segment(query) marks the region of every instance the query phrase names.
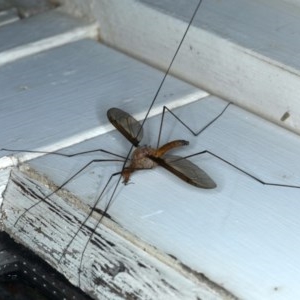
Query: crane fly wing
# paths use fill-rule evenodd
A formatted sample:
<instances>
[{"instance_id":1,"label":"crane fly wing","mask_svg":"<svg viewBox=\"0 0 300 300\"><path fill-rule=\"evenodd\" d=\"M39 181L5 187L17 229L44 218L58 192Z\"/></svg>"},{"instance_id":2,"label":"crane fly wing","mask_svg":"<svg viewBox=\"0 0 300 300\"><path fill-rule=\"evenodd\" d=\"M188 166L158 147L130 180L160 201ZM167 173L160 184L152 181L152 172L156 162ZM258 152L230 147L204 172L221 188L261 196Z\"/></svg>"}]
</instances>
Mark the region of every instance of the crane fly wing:
<instances>
[{"instance_id":1,"label":"crane fly wing","mask_svg":"<svg viewBox=\"0 0 300 300\"><path fill-rule=\"evenodd\" d=\"M208 189L212 189L216 187L216 183L200 168L187 159L179 156L171 155L165 155L162 157L149 157L154 161L172 173L188 183L197 187L202 188Z\"/></svg>"},{"instance_id":2,"label":"crane fly wing","mask_svg":"<svg viewBox=\"0 0 300 300\"><path fill-rule=\"evenodd\" d=\"M126 137L126 139L130 141L133 145L137 147L143 136L143 130L141 124L131 116L131 115L124 111L120 109L116 108L112 108L107 111L107 116L109 120L116 129Z\"/></svg>"}]
</instances>

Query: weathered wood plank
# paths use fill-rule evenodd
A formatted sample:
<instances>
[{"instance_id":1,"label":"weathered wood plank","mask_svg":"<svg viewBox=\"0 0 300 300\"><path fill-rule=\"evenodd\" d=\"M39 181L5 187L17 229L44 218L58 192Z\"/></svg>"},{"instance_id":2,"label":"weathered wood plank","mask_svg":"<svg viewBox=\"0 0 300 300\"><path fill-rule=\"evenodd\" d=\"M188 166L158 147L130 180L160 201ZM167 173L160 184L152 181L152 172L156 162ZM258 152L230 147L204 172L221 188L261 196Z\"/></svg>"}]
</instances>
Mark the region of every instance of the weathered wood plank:
<instances>
[{"instance_id":1,"label":"weathered wood plank","mask_svg":"<svg viewBox=\"0 0 300 300\"><path fill-rule=\"evenodd\" d=\"M60 191L58 195L66 197L73 202L66 201L56 195L51 196L51 199L43 200L50 191L40 187L33 178L34 171L27 168L26 175L17 170L13 170L7 187L3 195L4 199L2 207L3 220L3 227L13 238L32 249L68 278L73 284L78 285L88 294L96 299L212 299L235 299L231 295L221 288L217 288L201 274L194 274L180 266L176 260L168 257L168 261L173 263L177 270L158 260L153 255L155 250L150 254L131 243L128 238L131 235L127 232L123 232L126 239L119 234L122 230L114 222L104 219L102 224L97 229L88 245L83 257L81 273L79 269L82 250L92 231L99 216L97 212L83 227L68 249L64 258L62 254L66 245L72 238L86 214L88 208L68 192ZM16 220L25 209L41 200L40 204L35 206L29 213L22 216L16 225ZM137 240L132 235L131 240ZM165 257L161 253L160 258Z\"/></svg>"},{"instance_id":2,"label":"weathered wood plank","mask_svg":"<svg viewBox=\"0 0 300 300\"><path fill-rule=\"evenodd\" d=\"M300 263L298 256L300 224L298 214L300 189L264 185L229 165L209 155L192 157L192 161L205 170L217 182L217 188L209 191L198 189L188 185L162 169L137 172L131 178L132 183L127 186L120 185L109 211L110 216L125 229L138 238L152 245L163 253L167 253L175 257L187 267L197 273L201 273L240 298L247 299L260 299L269 293L280 299L298 297L299 293L298 284ZM177 152L183 155L190 154L207 149L261 180L272 183L298 185L300 181L300 162L297 150L300 146L299 137L242 110L232 105L218 121L199 136L194 138L178 121L168 115L164 125L162 142L183 137L191 142L189 146ZM86 204L92 207L111 174L120 170L121 164L109 162L92 165L65 187ZM94 155L66 158L50 155L29 162L30 166L39 174L43 174L57 185L61 185L65 180L92 159L104 159L110 156L95 152ZM208 98L173 110L177 114L195 130L200 129L219 113L227 103L215 97ZM125 156L130 144L118 133L114 131L63 150L64 153L75 153L80 151L103 148ZM145 129L145 143L155 146L159 125L159 116L148 119ZM115 180L99 204L98 209L103 209L110 197ZM286 275L279 278L276 270L280 270ZM278 293L279 286L289 287ZM87 270L93 270L87 261ZM247 286L258 286L248 290ZM291 271L290 265L296 266Z\"/></svg>"},{"instance_id":3,"label":"weathered wood plank","mask_svg":"<svg viewBox=\"0 0 300 300\"><path fill-rule=\"evenodd\" d=\"M60 149L107 132L113 128L109 123L106 117L106 110L112 106L124 107L138 118L143 118L162 78L163 73L92 40L82 40L29 57L0 68L0 80L2 84L0 99L0 121L2 129L0 133L1 148L53 151ZM160 113L162 105L166 104L173 108L204 97L207 93L174 78L169 78L154 106L151 115ZM18 156L20 160L36 157L36 153L31 155L22 152ZM5 162L0 159L0 166L5 167L8 160L4 158ZM0 155L4 156L10 153L1 151Z\"/></svg>"},{"instance_id":4,"label":"weathered wood plank","mask_svg":"<svg viewBox=\"0 0 300 300\"><path fill-rule=\"evenodd\" d=\"M19 20L18 12L17 12L16 8L12 8L4 10L1 11L0 9L0 27L17 21ZM1 10L1 5L0 8Z\"/></svg>"},{"instance_id":5,"label":"weathered wood plank","mask_svg":"<svg viewBox=\"0 0 300 300\"><path fill-rule=\"evenodd\" d=\"M299 298L298 284L300 263L298 257L300 225L297 212L299 207L299 190L264 186L217 159L209 157L195 157L194 161L210 173L218 184L218 188L212 192L194 190L160 170L138 174L132 179L136 184L122 187L109 212L115 220L135 235L154 245L163 252L172 254L192 270L203 273L235 294L246 299L257 299L275 297L280 299ZM208 131L197 138L187 137L191 142L190 152L208 149L250 173L266 181L277 183L299 184L299 138L256 117L232 106L220 121ZM94 202L97 191L101 190L99 182L103 183L112 170L100 164L99 171L92 169L82 176L83 182L74 184L69 188L77 196L85 201ZM52 157L32 162L32 166L40 173L50 174L49 178L57 184L73 172L80 160L73 165ZM122 107L140 118L149 103L146 99L141 110L135 108L138 102L131 102L131 97L137 94L136 90L118 89L118 85L112 85L107 102L101 108L100 121L107 125L105 114L108 107L113 105L111 99L115 97L114 90L120 92L128 91L128 97L117 98L116 103L122 102ZM177 112L199 130L201 121L210 116L210 108L216 108L208 101L207 106L186 106ZM73 151L82 147L107 147L112 150L116 149L111 143L121 142L116 147L125 153L128 146L115 132L98 138L94 141L68 150ZM186 138L187 132L167 121L166 126L166 139L174 137ZM87 103L82 100L82 106L78 106L78 110L70 118L65 120L73 130L79 126L78 118L86 110ZM94 276L93 260L98 250L99 242L93 251L92 259L84 262L86 267L83 272L85 276ZM65 232L56 224L51 231L46 231L48 239L64 240L62 236ZM41 135L34 136L34 129L40 129L40 123L35 118L31 124L34 147L45 142ZM73 97L89 95L74 90L75 82L65 93ZM11 136L11 145L24 145L23 135ZM50 259L53 265L61 250L55 243ZM146 130L152 141L156 141L149 133L157 131L158 121L150 121L153 127ZM9 202L19 196L12 193L16 185L4 193ZM29 239L34 238L40 227L25 228L29 233ZM122 264L108 268L112 274L122 270ZM76 272L80 253L74 263L66 266ZM23 127L34 114L23 114L28 118L19 120ZM28 93L24 99L41 94L42 89L36 89L36 94ZM12 103L11 99L19 95L12 93L5 103ZM94 85L89 86L96 95L100 90ZM55 92L48 86L46 90L52 98ZM133 254L125 247L121 249L127 255ZM38 219L42 220L43 212L37 212ZM35 221L34 217L29 214L27 221ZM65 218L69 212L68 207L63 210ZM91 122L95 129L97 123L94 117ZM52 114L47 110L41 119ZM93 172L99 175L99 179L91 176ZM78 217L83 217L86 212L82 210ZM83 231L81 237L87 237L87 231ZM250 290L247 286L256 286L256 290ZM90 110L96 112L96 104ZM4 129L2 137L8 136ZM8 223L7 231L13 227ZM15 236L19 235L19 231L15 229ZM72 107L68 101L66 108ZM52 137L47 133L45 139ZM73 253L79 249L74 247ZM25 187L31 184L27 181ZM124 70L126 79L128 74ZM223 101L219 100L221 107ZM5 163L9 160L5 157Z\"/></svg>"},{"instance_id":6,"label":"weathered wood plank","mask_svg":"<svg viewBox=\"0 0 300 300\"><path fill-rule=\"evenodd\" d=\"M98 34L98 29L96 24L78 19L63 13L59 12L59 10L51 10L51 11L36 15L30 18L21 20L8 25L0 30L0 40L5 42L0 43L0 66L11 62L21 58L72 42L80 40L84 38L97 38Z\"/></svg>"}]
</instances>

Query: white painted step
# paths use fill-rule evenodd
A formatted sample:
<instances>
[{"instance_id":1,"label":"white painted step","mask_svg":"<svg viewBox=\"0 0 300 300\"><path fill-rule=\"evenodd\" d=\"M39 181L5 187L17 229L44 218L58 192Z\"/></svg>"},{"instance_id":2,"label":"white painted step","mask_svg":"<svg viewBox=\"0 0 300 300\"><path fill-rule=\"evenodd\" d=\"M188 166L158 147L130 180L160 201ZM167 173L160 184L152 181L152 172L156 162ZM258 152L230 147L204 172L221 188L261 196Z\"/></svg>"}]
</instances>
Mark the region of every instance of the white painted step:
<instances>
[{"instance_id":1,"label":"white painted step","mask_svg":"<svg viewBox=\"0 0 300 300\"><path fill-rule=\"evenodd\" d=\"M171 72L184 79L215 94L227 99L280 125L299 133L300 129L299 79L300 69L299 60L300 38L300 8L299 1L261 0L229 0L225 1L213 0L203 0L190 31ZM91 15L98 20L101 30L101 38L106 43L161 68L166 69L199 0L188 1L182 0L165 1L141 0L113 0L109 1L99 0L92 7L81 0L64 0L66 10L77 12L80 6L83 13ZM290 116L284 121L280 120L287 111Z\"/></svg>"},{"instance_id":2,"label":"white painted step","mask_svg":"<svg viewBox=\"0 0 300 300\"><path fill-rule=\"evenodd\" d=\"M163 262L174 267L161 253L169 254L190 270L201 274L236 297L246 299L296 299L300 296L298 287L300 262L298 258L300 222L298 216L300 189L263 185L227 164L209 155L195 157L191 160L206 171L218 185L213 191L194 188L161 168L150 171L142 171L134 173L128 186L120 185L108 213L119 224L133 235L120 234L141 247L140 239L160 250L154 252ZM195 138L174 119L168 117L164 125L163 142L184 137L191 142L190 146L176 152L185 155L208 149L247 172L266 182L296 185L300 182L300 160L296 151L300 145L298 136L267 122L232 105L216 123L201 135ZM120 163L94 163L66 187L76 198L64 194L76 208L73 213L66 206L67 215L59 208L52 208L58 200L52 199L48 206L39 205L13 228L13 223L24 209L39 199L35 195L39 190L30 184L31 190L25 193L23 188L16 194L11 193L26 179L11 180L4 195L4 210L7 218L4 222L7 231L33 248L38 242L39 252L71 279L73 283L78 284L78 267L87 232L73 243L66 261L60 264L56 262L64 247L78 227L78 220L88 213L82 203L93 205L110 175L121 170ZM61 184L83 166L92 159L112 158L107 155L97 153L81 157L63 158L52 155L45 156L29 163L31 168L44 175L57 186ZM212 96L173 110L189 124L195 129L200 129L224 107L225 102ZM91 242L83 261L83 272L80 286L85 290L98 290L100 299L104 292L102 288L94 284L97 277L103 278L103 272L106 260L99 259L99 245ZM66 149L66 153L75 153L100 147L126 156L130 145L118 132L114 131ZM155 144L159 123L158 116L150 120L145 129L145 143ZM117 256L104 256L110 261L125 262L134 275L138 270L138 266L134 267L128 258L127 250L120 249ZM124 290L136 294L143 277ZM112 191L112 186L104 195L99 208L104 209ZM116 279L113 275L106 277L110 286L116 284ZM51 215L47 219L45 211L54 211L59 217ZM107 222L99 227L98 234L102 235ZM108 237L108 244L115 244L115 236ZM145 291L146 295L154 299L158 294ZM119 284L123 287L128 280L127 276ZM171 299L159 289L163 299ZM104 246L106 254L115 252ZM44 195L50 192L42 188ZM21 199L17 204L13 201L17 198ZM26 173L33 176L30 168ZM185 299L194 299L187 296L181 296ZM133 261L140 259L133 255ZM52 186L48 181L44 182L48 186ZM110 228L120 231L110 224ZM25 225L26 230L19 231Z\"/></svg>"},{"instance_id":3,"label":"white painted step","mask_svg":"<svg viewBox=\"0 0 300 300\"><path fill-rule=\"evenodd\" d=\"M128 110L139 119L143 118L150 102L153 98L164 74L154 69L98 43L92 40L81 40L34 55L3 66L0 70L0 79L4 87L0 103L2 114L2 147L13 149L44 150L52 151L77 143L106 132L113 129L106 118L106 110L112 106L118 106ZM159 114L163 104L167 104L171 107L177 107L204 97L207 93L174 78L169 78L154 106L151 115ZM188 278L184 280L180 273L168 270L164 278L169 281L174 277L181 279L183 285L180 290L191 290L194 297L217 292L200 288L201 282L195 283ZM35 153L28 155L24 152L14 153L12 157L6 157L10 152L2 151L1 166L3 168L13 165L15 157L21 161L40 155ZM18 187L11 185L7 186L9 172L7 168L2 170L1 176L2 190L6 190L14 199L18 198L22 199L18 193ZM58 267L63 273L73 270L67 275L74 284L78 284L77 277L77 262L72 269L53 262L53 257L50 262ZM168 288L164 295L173 294L173 290L164 283L158 290ZM153 264L163 270L167 268L165 264L154 259ZM37 250L36 243L29 245L27 240L22 241L33 250ZM4 200L3 205L3 215L9 214ZM46 257L46 251L37 251L41 256ZM104 291L98 286L99 299ZM15 239L22 240L17 230ZM133 291L137 294L137 287L133 284ZM86 291L90 291L90 287L82 286ZM14 220L11 216L7 218L11 223ZM50 235L56 234L50 227ZM160 284L160 277L154 279ZM136 278L137 284L142 284L140 280ZM10 228L6 226L6 231L10 232ZM86 275L90 276L89 267ZM65 233L72 232L66 229ZM63 220L58 220L59 225ZM146 295L151 295L145 290ZM41 241L48 243L45 239ZM141 250L135 249L137 253ZM93 282L88 280L88 284ZM41 207L43 212L45 208Z\"/></svg>"},{"instance_id":4,"label":"white painted step","mask_svg":"<svg viewBox=\"0 0 300 300\"><path fill-rule=\"evenodd\" d=\"M113 106L123 107L128 110L140 120L144 117L149 104L152 100L163 77L159 71L92 40L81 40L34 55L4 66L0 70L0 80L3 87L0 96L0 117L3 129L0 133L1 144L3 148L54 151L77 143L104 133L113 129L106 118L106 111ZM208 94L190 85L170 77L167 81L155 104L151 115L160 113L162 105L167 104L173 108L200 99ZM28 159L25 152L19 154L22 161ZM28 156L35 157L36 153ZM0 168L5 166L0 163ZM8 153L2 152L2 156Z\"/></svg>"},{"instance_id":5,"label":"white painted step","mask_svg":"<svg viewBox=\"0 0 300 300\"><path fill-rule=\"evenodd\" d=\"M171 292L167 287L170 282L180 282L180 286L171 299L181 296L186 298L225 299L235 296L244 299L296 299L300 297L298 288L300 263L298 257L300 225L298 215L300 189L266 186L217 159L208 155L194 157L193 161L211 175L219 187L210 191L195 189L162 169L137 172L132 178L133 185L120 186L109 212L113 219L131 233L127 235L118 226L108 225L125 238L109 233L107 242L122 243L113 255L106 258L110 260L108 269L105 258L99 259L99 244L91 243L83 262L83 289L96 292L99 299L104 295L111 300L112 289L103 289L98 280L103 278L119 290L140 296L139 292L156 299L162 294L166 300ZM112 132L105 115L108 108L117 105L142 120L163 74L91 40L82 40L7 64L0 69L0 80L3 85L0 102L1 147L35 150L39 149L56 150L66 146L72 146L68 151L89 150L101 147L126 155L130 145L118 132ZM73 204L58 201L59 208L51 202L45 206L37 206L33 214L26 215L16 227L12 226L15 219L31 201L36 201L36 192L45 191L45 183L40 175L45 174L48 178L46 185L59 184L81 167L90 157L76 157L72 159L62 159L52 154L29 163L38 172L38 186L26 180L34 171L8 178L9 168L1 170L1 180L4 199L2 209L4 226L13 236L37 251L78 285L78 268L85 230L72 246L72 251L63 264L56 263L63 246L79 225L73 218L82 218L87 212L86 206L92 203L112 172L120 171L121 167L111 163L94 165L67 187L76 197ZM195 139L174 119L166 120L163 141L182 137L192 142L181 155L208 149L240 168L264 181L294 185L299 183L299 137L246 112L232 105L216 123ZM207 93L172 78L162 92L152 115L158 115L163 104L170 106L195 129L200 129L224 107L224 100L210 96L200 101ZM155 144L159 123L155 116L145 128L145 143ZM157 290L145 288L143 265L133 264L140 259L146 261L148 267L159 271L150 274ZM125 263L136 281L131 281L125 271L110 262L116 261ZM13 159L6 156L11 153L2 152L1 167L13 166ZM20 153L14 156L22 161L34 156ZM153 245L158 251L147 250L148 254L141 252L148 244ZM97 233L102 235L107 229L103 224ZM170 262L167 253L178 259ZM103 249L114 250L113 243ZM163 272L166 284L161 285ZM199 274L203 274L209 281L204 280ZM211 289L212 282L217 285ZM26 224L24 231L19 230ZM96 154L96 158L104 157Z\"/></svg>"},{"instance_id":6,"label":"white painted step","mask_svg":"<svg viewBox=\"0 0 300 300\"><path fill-rule=\"evenodd\" d=\"M30 55L58 46L85 38L96 38L98 34L96 24L92 22L83 21L56 10L51 10L51 11L41 14L9 24L0 30L0 66Z\"/></svg>"},{"instance_id":7,"label":"white painted step","mask_svg":"<svg viewBox=\"0 0 300 300\"><path fill-rule=\"evenodd\" d=\"M0 27L14 22L19 20L19 17L16 9L14 8L10 8L12 9L0 10Z\"/></svg>"}]
</instances>

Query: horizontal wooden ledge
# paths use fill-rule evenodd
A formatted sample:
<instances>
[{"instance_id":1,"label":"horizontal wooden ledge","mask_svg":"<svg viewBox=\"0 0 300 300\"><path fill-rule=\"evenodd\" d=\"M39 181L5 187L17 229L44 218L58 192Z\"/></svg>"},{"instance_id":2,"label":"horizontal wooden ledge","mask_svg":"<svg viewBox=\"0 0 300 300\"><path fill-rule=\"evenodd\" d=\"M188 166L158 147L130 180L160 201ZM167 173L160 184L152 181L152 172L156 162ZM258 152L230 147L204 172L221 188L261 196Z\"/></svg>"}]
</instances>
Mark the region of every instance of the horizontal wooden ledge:
<instances>
[{"instance_id":1,"label":"horizontal wooden ledge","mask_svg":"<svg viewBox=\"0 0 300 300\"><path fill-rule=\"evenodd\" d=\"M164 299L168 298L195 299L237 299L224 289L214 284L202 274L194 273L175 259L162 253L133 236L108 219L104 218L91 239L83 257L83 263L79 272L81 252L100 215L94 211L94 217L84 225L60 262L61 255L65 249L67 241L71 240L81 222L85 217L89 209L77 199L68 192L61 190L58 195L51 196L51 200L44 200L31 211L21 217L16 225L15 222L25 208L36 203L44 198L55 187L48 181L49 191L36 182L41 179L34 171L23 166L23 173L15 169L11 174L9 182L4 195L4 201L2 206L3 222L3 229L7 232L16 240L34 251L69 279L72 284L79 286L84 291L95 299L122 299L132 297L143 299ZM48 179L44 178L44 185Z\"/></svg>"},{"instance_id":2,"label":"horizontal wooden ledge","mask_svg":"<svg viewBox=\"0 0 300 300\"><path fill-rule=\"evenodd\" d=\"M195 19L171 71L174 74L214 94L218 95L295 132L300 132L300 105L298 92L300 68L299 62L300 34L296 29L300 27L300 10L298 5L277 0L273 1L230 0L226 1L210 0L203 0ZM107 1L103 0L95 1L78 1L63 0L65 11L87 14L99 21L102 41L133 56L165 70L169 64L198 1L179 0L171 1L126 0L121 2L117 0Z\"/></svg>"},{"instance_id":3,"label":"horizontal wooden ledge","mask_svg":"<svg viewBox=\"0 0 300 300\"><path fill-rule=\"evenodd\" d=\"M226 111L216 123L196 138L175 119L168 114L164 123L162 143L175 139L183 138L191 142L189 146L177 150L173 154L188 155L207 149L218 156L238 167L240 170L211 155L196 155L190 159L211 176L218 186L212 190L198 189L187 184L161 168L136 172L131 179L132 184L125 186L120 184L108 213L118 224L132 235L152 245L163 253L171 254L190 269L203 274L238 297L249 299L261 299L274 286L283 285L288 287L281 295L281 299L286 299L288 295L298 296L298 248L300 241L297 237L300 226L298 215L300 189L265 185L246 175L242 170L265 182L290 185L298 185L299 179L300 160L295 149L299 149L299 140L297 136L231 104ZM86 213L85 206L91 207L99 196L111 174L120 171L123 162L108 162L91 165L64 188L77 198L75 213L81 215L75 220L82 220ZM41 181L45 176L58 187L71 176L92 160L111 158L108 154L95 152L89 155L81 155L71 158L54 155L48 155L28 162L29 167L37 172L42 192L51 184ZM227 102L212 96L172 110L176 114L196 131L202 128L225 107ZM65 153L76 153L101 147L126 157L130 144L116 130L61 150ZM155 145L160 122L159 115L148 119L144 129L144 143ZM4 210L4 216L8 216L7 231L17 216L33 202L26 201L27 191L22 201L23 208ZM55 227L47 234L53 239L70 240L78 221L70 231ZM36 207L26 217L21 225L30 226L38 223L42 212L42 207ZM7 196L20 188L10 180L4 194L3 207L21 197ZM98 208L104 210L109 199L116 180L114 180L102 197ZM70 218L73 213L70 209L53 208L60 219ZM82 247L77 240L69 254L78 262ZM92 262L84 260L84 264L87 277L94 273ZM286 275L279 280L273 268L283 270ZM127 263L132 254L124 253L123 261ZM48 204L52 207L57 199L55 195ZM30 181L21 186L32 190ZM31 235L35 238L36 232L27 227ZM245 286L258 286L256 290L244 288ZM33 241L33 246L40 245L40 241ZM55 252L56 257L61 254L61 249ZM131 244L132 240L126 236L125 240ZM288 269L291 264L296 267L292 270ZM73 197L67 197L70 203ZM16 237L21 232L14 232Z\"/></svg>"},{"instance_id":4,"label":"horizontal wooden ledge","mask_svg":"<svg viewBox=\"0 0 300 300\"><path fill-rule=\"evenodd\" d=\"M36 150L49 152L58 150L97 136L113 129L106 116L107 110L112 107L119 107L129 112L139 120L143 119L163 77L163 73L108 47L89 39L84 39L18 60L0 68L0 80L3 86L0 97L1 148L16 150ZM186 104L207 96L206 92L183 82L175 78L169 77L150 112L150 116L160 114L164 104L172 108ZM15 152L1 151L0 168L4 168L15 163L4 157L11 154L17 155L19 162L38 157L38 153Z\"/></svg>"},{"instance_id":5,"label":"horizontal wooden ledge","mask_svg":"<svg viewBox=\"0 0 300 300\"><path fill-rule=\"evenodd\" d=\"M25 19L14 22L2 28L0 32L0 40L3 41L0 46L0 66L14 61L23 57L29 56L59 46L85 38L92 38L96 39L98 36L98 27L96 23L82 20L63 13L56 9Z\"/></svg>"},{"instance_id":6,"label":"horizontal wooden ledge","mask_svg":"<svg viewBox=\"0 0 300 300\"><path fill-rule=\"evenodd\" d=\"M18 21L20 19L18 15L17 9L15 8L12 8L4 10L1 11L0 9L0 27ZM1 10L1 6L0 8Z\"/></svg>"}]
</instances>

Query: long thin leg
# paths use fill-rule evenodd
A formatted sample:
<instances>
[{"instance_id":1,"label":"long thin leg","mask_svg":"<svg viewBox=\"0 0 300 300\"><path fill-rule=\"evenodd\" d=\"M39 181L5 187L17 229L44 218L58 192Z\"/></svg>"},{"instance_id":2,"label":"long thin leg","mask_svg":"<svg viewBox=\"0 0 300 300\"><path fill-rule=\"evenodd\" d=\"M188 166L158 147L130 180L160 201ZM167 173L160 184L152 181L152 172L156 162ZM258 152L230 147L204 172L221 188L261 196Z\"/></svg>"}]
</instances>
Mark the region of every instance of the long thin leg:
<instances>
[{"instance_id":1,"label":"long thin leg","mask_svg":"<svg viewBox=\"0 0 300 300\"><path fill-rule=\"evenodd\" d=\"M101 222L103 218L107 212L111 204L113 198L115 194L121 180L122 176L123 175L120 175L111 195L108 203L104 210L102 215L97 222L92 231L85 245L81 254L79 269L79 279L78 277L79 283L79 288L81 285L81 275L82 269L81 271L84 254L88 245L96 230L98 226ZM107 187L112 178L117 175L122 173L122 170L121 172L115 173L111 175L107 183L104 188L104 189L99 196L92 209L90 215L86 218L85 223L89 217L98 204L104 191Z\"/></svg>"},{"instance_id":2,"label":"long thin leg","mask_svg":"<svg viewBox=\"0 0 300 300\"><path fill-rule=\"evenodd\" d=\"M58 191L65 186L71 181L80 173L89 166L94 163L103 162L114 161L114 162L118 161L119 162L123 162L123 160L119 160L103 159L96 159L98 160L93 160L88 163L81 168L74 174L69 178L60 186L53 191L41 200L40 200L28 208L24 210L24 212L19 216L14 224L14 226L16 226L20 219L28 212L33 208L43 201L47 199L57 192Z\"/></svg>"},{"instance_id":3,"label":"long thin leg","mask_svg":"<svg viewBox=\"0 0 300 300\"><path fill-rule=\"evenodd\" d=\"M283 184L274 183L266 182L256 177L250 173L236 166L230 162L215 154L208 150L206 150L190 155L183 157L186 158L190 158L196 156L202 155L204 154L208 154L222 161L239 171L247 175L251 178L260 183L264 185L270 186L274 186L291 188L295 188L300 189L300 186Z\"/></svg>"},{"instance_id":4,"label":"long thin leg","mask_svg":"<svg viewBox=\"0 0 300 300\"><path fill-rule=\"evenodd\" d=\"M210 126L222 116L229 106L230 104L231 106L231 102L229 102L218 115L214 118L207 124L197 132L194 131L185 123L174 113L167 107L165 105L163 108L160 125L158 139L157 144L157 148L159 147L161 135L162 134L163 122L165 115L166 110L190 132L195 136L197 136L200 134Z\"/></svg>"},{"instance_id":5,"label":"long thin leg","mask_svg":"<svg viewBox=\"0 0 300 300\"><path fill-rule=\"evenodd\" d=\"M202 2L202 0L200 0L197 5L195 10L189 23L179 45L174 54L167 70L159 86L151 103L144 119L141 125L142 129L144 125L150 112L153 106L162 87L170 71L170 70L182 44L189 29L193 20L196 15L199 8ZM86 244L83 251L81 258L80 265L80 270L81 268L83 256L87 246L97 227L101 221L101 217L95 227ZM104 215L106 213L109 208L112 199L120 182L121 178L121 176L116 184L113 192L109 202L107 206L104 211ZM132 152L133 147L132 145L130 149L128 152L127 156L123 165L122 172L129 157L131 152ZM79 276L79 287L80 285L80 274ZM136 134L139 135L140 131Z\"/></svg>"},{"instance_id":6,"label":"long thin leg","mask_svg":"<svg viewBox=\"0 0 300 300\"><path fill-rule=\"evenodd\" d=\"M159 144L162 131L163 121L166 110L190 132L195 136L197 136L200 134L211 125L221 117L227 109L231 103L229 102L218 115L214 118L206 125L198 131L194 131L166 106L163 107L163 110L160 125L158 141L158 146ZM230 162L225 160L225 159L213 153L208 150L206 150L187 156L183 157L185 158L189 158L194 156L201 155L206 153L222 161L231 166L237 170L247 175L251 178L260 183L264 185L273 186L285 187L290 188L300 188L300 186L283 184L274 183L266 182L256 177L250 173L236 166Z\"/></svg>"},{"instance_id":7,"label":"long thin leg","mask_svg":"<svg viewBox=\"0 0 300 300\"><path fill-rule=\"evenodd\" d=\"M156 92L148 109L144 119L141 125L143 125L141 127L142 129L144 125L153 106L156 100L165 81L169 74L173 64L176 58L188 32L193 21L201 5L202 1L203 0L199 0L199 1L195 9L188 25L178 46L165 73L161 82ZM138 132L137 136L138 136L140 132Z\"/></svg>"},{"instance_id":8,"label":"long thin leg","mask_svg":"<svg viewBox=\"0 0 300 300\"><path fill-rule=\"evenodd\" d=\"M14 149L1 148L0 151L20 152L35 153L44 154L48 154L61 156L66 157L73 157L81 155L88 154L92 153L99 152L105 153L110 155L125 159L125 157L121 155L115 153L102 149L97 149L80 152L71 154L66 154L58 152L51 152L34 150Z\"/></svg>"},{"instance_id":9,"label":"long thin leg","mask_svg":"<svg viewBox=\"0 0 300 300\"><path fill-rule=\"evenodd\" d=\"M79 232L85 224L90 217L100 201L110 182L114 176L119 175L123 172L121 171L122 172L118 172L111 175L100 194L94 204L89 213L81 224L72 238L64 249L60 258L58 262L60 263L62 259L65 255L68 249L76 237ZM116 185L112 194L107 205L100 218L96 226L92 232L91 235L93 234L96 229L96 228L101 221L105 215L107 211L113 197L117 188L117 185ZM86 249L87 244L90 240L90 237L87 242L84 249ZM81 257L80 265L81 267L82 258L83 254ZM118 181L119 182L121 177L121 175Z\"/></svg>"}]
</instances>

